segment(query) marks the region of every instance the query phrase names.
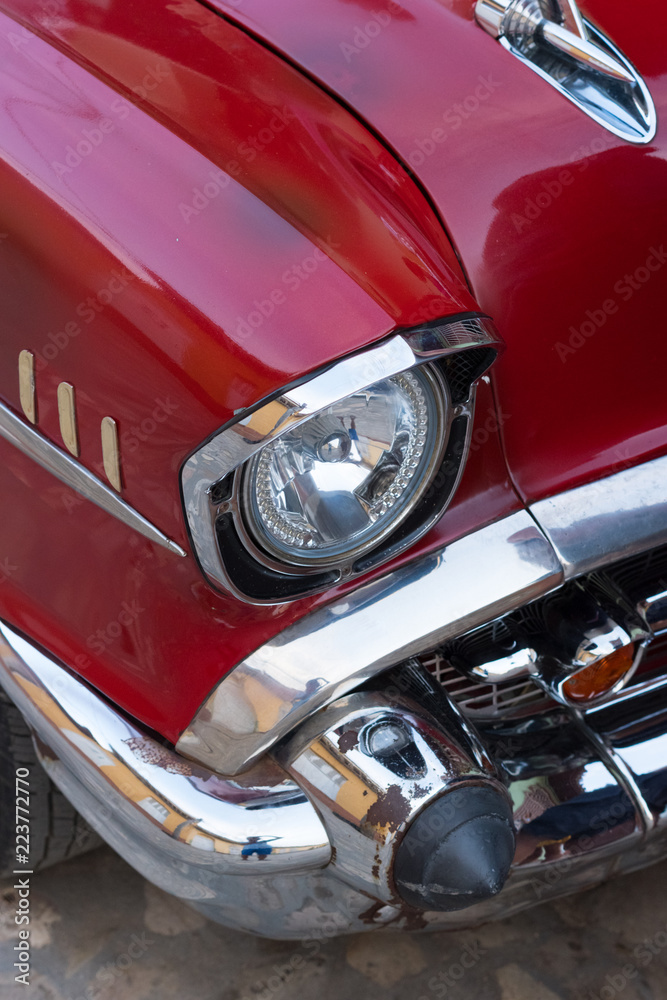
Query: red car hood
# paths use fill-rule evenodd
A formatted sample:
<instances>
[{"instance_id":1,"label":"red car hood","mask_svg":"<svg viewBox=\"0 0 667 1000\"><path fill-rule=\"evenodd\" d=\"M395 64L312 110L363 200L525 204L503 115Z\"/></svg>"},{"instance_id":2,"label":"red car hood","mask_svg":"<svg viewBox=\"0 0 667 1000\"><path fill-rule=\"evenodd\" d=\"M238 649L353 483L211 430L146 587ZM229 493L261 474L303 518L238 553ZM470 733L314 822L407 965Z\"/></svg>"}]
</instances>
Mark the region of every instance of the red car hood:
<instances>
[{"instance_id":1,"label":"red car hood","mask_svg":"<svg viewBox=\"0 0 667 1000\"><path fill-rule=\"evenodd\" d=\"M326 0L305 7L299 0L214 1L211 5L270 43L362 115L416 174L438 208L465 267L477 302L494 317L509 347L494 373L508 464L522 497L532 500L639 461L664 448L666 438L663 363L666 357L662 334L667 253L667 137L660 118L667 102L666 12L657 0L642 5L642 18L634 17L623 0L587 0L582 12L602 28L634 64L649 87L658 111L658 134L649 146L633 146L602 128L488 36L473 20L474 0L419 0L381 5L365 0Z\"/></svg>"}]
</instances>

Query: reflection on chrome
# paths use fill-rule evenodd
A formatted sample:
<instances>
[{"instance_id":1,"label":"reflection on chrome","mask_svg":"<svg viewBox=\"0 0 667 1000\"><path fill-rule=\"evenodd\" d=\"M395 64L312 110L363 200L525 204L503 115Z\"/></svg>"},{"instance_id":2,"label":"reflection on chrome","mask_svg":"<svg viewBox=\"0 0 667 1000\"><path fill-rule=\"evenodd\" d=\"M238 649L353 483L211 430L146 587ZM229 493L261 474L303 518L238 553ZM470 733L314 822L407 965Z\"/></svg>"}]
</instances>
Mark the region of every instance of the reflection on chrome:
<instances>
[{"instance_id":1,"label":"reflection on chrome","mask_svg":"<svg viewBox=\"0 0 667 1000\"><path fill-rule=\"evenodd\" d=\"M611 563L667 543L667 456L619 472L614 475L534 503L530 509L553 546L568 580Z\"/></svg>"},{"instance_id":2,"label":"reflection on chrome","mask_svg":"<svg viewBox=\"0 0 667 1000\"><path fill-rule=\"evenodd\" d=\"M128 829L155 853L154 864L167 855L186 868L204 863L211 873L285 871L326 864L330 853L328 839L315 812L300 789L276 765L259 767L242 782L229 780L189 762L136 728L81 682L5 625L0 623L0 671L3 686L39 734L45 765L54 780L83 811L92 796L104 809L94 809L89 822L125 857Z\"/></svg>"},{"instance_id":3,"label":"reflection on chrome","mask_svg":"<svg viewBox=\"0 0 667 1000\"><path fill-rule=\"evenodd\" d=\"M534 0L476 0L475 15L478 23L506 49L607 130L629 142L640 144L648 143L654 138L657 126L657 113L652 97L642 78L611 40L579 13L575 0L551 0L550 4Z\"/></svg>"},{"instance_id":4,"label":"reflection on chrome","mask_svg":"<svg viewBox=\"0 0 667 1000\"><path fill-rule=\"evenodd\" d=\"M528 513L522 511L451 544L448 548L362 587L340 603L328 605L291 626L235 668L215 688L177 744L177 751L230 775L242 772L314 711L396 663L548 592L563 580L553 552Z\"/></svg>"},{"instance_id":5,"label":"reflection on chrome","mask_svg":"<svg viewBox=\"0 0 667 1000\"><path fill-rule=\"evenodd\" d=\"M647 627L652 633L656 634L667 630L667 591L661 591L646 598L638 603L637 610Z\"/></svg>"},{"instance_id":6,"label":"reflection on chrome","mask_svg":"<svg viewBox=\"0 0 667 1000\"><path fill-rule=\"evenodd\" d=\"M345 882L386 902L395 901L396 894L392 875L397 847L415 816L450 789L468 783L504 791L492 771L484 770L474 759L466 733L452 709L446 718L435 719L411 697L395 688L397 679L406 690L411 680L409 669L405 676L398 670L391 676L389 692L359 692L342 699L303 725L277 755L280 762L308 793L317 806L336 851L331 870Z\"/></svg>"},{"instance_id":7,"label":"reflection on chrome","mask_svg":"<svg viewBox=\"0 0 667 1000\"><path fill-rule=\"evenodd\" d=\"M510 653L505 657L487 661L470 667L464 671L467 675L474 679L486 681L491 684L495 684L514 679L529 676L533 670L537 659L537 654L535 650L529 647L524 647Z\"/></svg>"},{"instance_id":8,"label":"reflection on chrome","mask_svg":"<svg viewBox=\"0 0 667 1000\"><path fill-rule=\"evenodd\" d=\"M629 769L648 807L652 822L659 830L667 830L667 679L663 677L659 681L630 693L609 705L587 714L587 722L593 730L603 738L614 754Z\"/></svg>"}]
</instances>

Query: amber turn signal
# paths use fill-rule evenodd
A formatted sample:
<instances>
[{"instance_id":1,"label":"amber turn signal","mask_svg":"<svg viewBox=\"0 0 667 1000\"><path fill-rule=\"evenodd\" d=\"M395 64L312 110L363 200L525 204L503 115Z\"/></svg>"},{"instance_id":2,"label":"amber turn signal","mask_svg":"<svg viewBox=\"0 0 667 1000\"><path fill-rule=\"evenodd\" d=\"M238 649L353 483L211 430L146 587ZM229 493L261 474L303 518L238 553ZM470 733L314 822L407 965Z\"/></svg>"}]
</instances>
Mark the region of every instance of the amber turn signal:
<instances>
[{"instance_id":1,"label":"amber turn signal","mask_svg":"<svg viewBox=\"0 0 667 1000\"><path fill-rule=\"evenodd\" d=\"M563 686L563 694L569 700L575 702L590 701L601 697L612 690L632 667L635 659L635 644L627 644L579 671L566 681Z\"/></svg>"}]
</instances>

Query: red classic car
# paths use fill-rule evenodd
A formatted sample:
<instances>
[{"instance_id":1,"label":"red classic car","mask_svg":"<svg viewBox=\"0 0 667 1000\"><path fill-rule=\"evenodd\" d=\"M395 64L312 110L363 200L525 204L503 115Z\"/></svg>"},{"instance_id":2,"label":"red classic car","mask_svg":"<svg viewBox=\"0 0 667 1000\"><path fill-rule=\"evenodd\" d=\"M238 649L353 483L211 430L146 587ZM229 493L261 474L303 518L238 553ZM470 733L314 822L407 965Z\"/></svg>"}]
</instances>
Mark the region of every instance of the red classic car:
<instances>
[{"instance_id":1,"label":"red classic car","mask_svg":"<svg viewBox=\"0 0 667 1000\"><path fill-rule=\"evenodd\" d=\"M277 938L381 928L454 928L492 919L653 862L667 854L667 440L662 323L667 256L667 144L658 116L667 103L664 4L649 0L638 12L620 0L560 0L282 0L142 0L0 0L0 482L1 870L25 876L104 839L149 879L224 924Z\"/></svg>"}]
</instances>

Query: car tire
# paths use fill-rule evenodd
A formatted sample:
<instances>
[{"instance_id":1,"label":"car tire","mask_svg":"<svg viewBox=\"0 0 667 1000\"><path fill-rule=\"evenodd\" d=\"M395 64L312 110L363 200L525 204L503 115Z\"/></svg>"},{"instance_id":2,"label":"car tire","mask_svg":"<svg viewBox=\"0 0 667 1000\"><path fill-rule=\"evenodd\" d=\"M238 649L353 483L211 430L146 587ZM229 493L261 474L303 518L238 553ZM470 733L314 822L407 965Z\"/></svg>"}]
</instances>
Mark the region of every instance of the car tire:
<instances>
[{"instance_id":1,"label":"car tire","mask_svg":"<svg viewBox=\"0 0 667 1000\"><path fill-rule=\"evenodd\" d=\"M49 778L36 753L31 732L18 709L0 687L0 877L8 877L23 866L17 862L16 800L17 792L16 785L17 769L27 769L29 789L29 865L24 866L34 873L56 863L79 855L100 846L103 842Z\"/></svg>"}]
</instances>

